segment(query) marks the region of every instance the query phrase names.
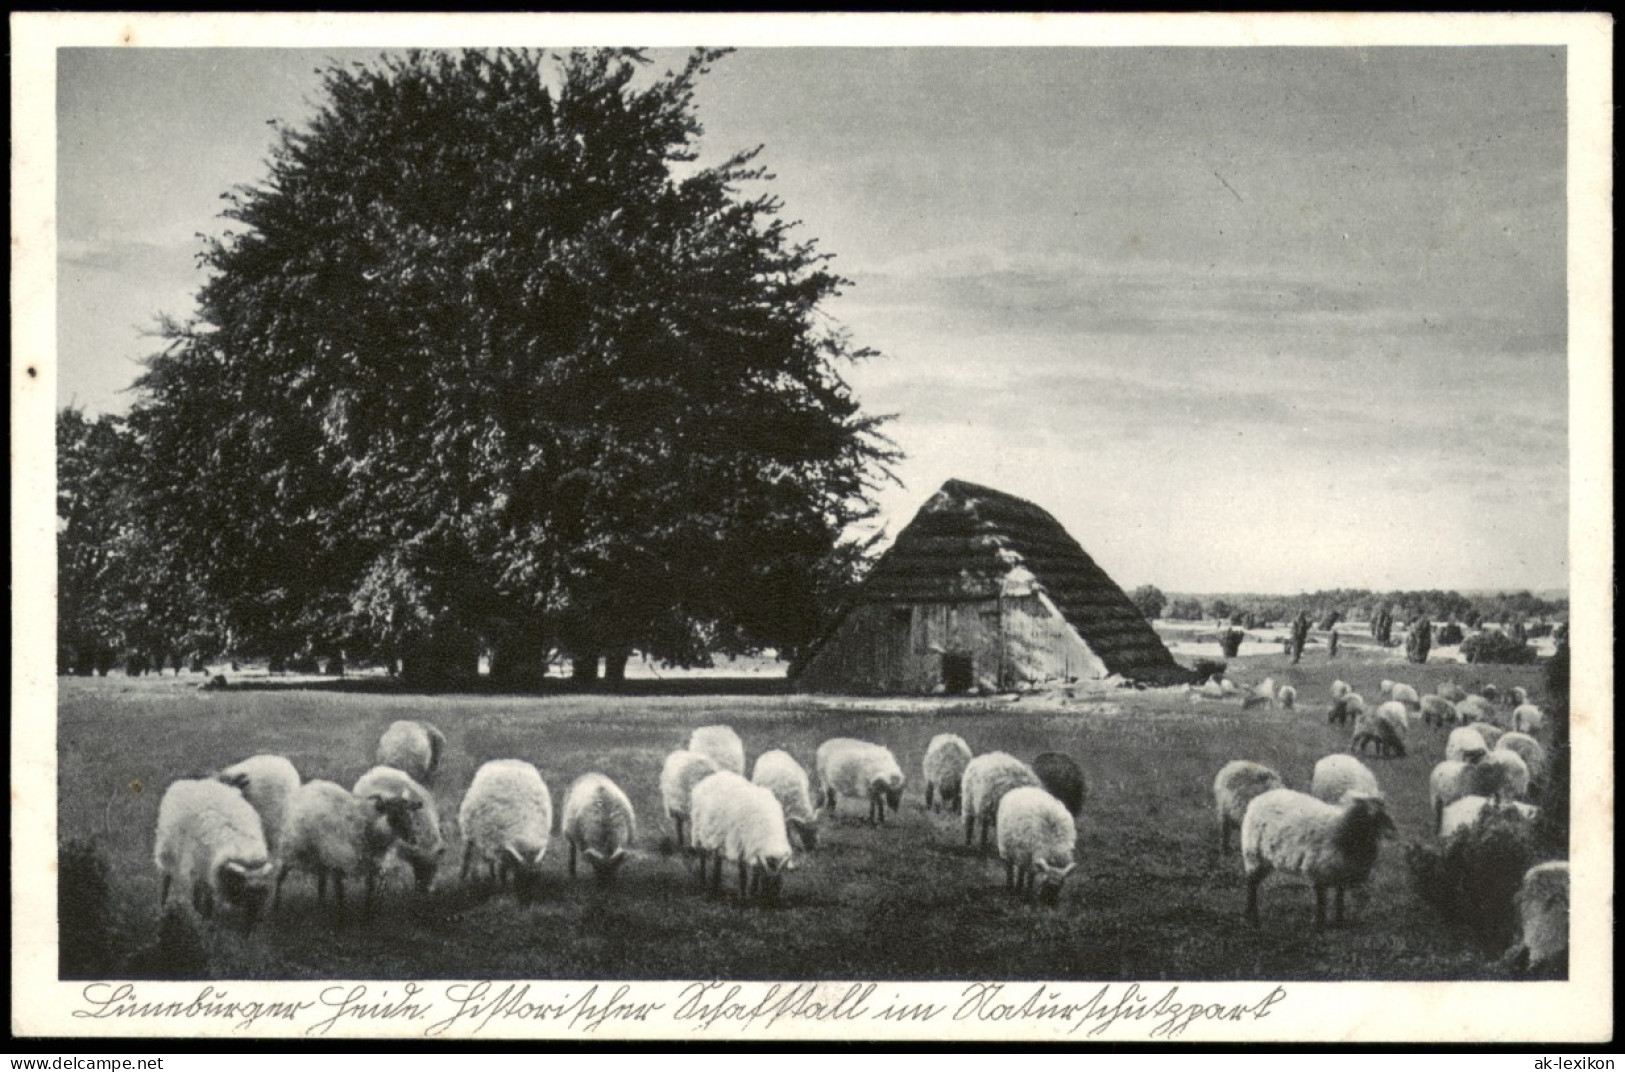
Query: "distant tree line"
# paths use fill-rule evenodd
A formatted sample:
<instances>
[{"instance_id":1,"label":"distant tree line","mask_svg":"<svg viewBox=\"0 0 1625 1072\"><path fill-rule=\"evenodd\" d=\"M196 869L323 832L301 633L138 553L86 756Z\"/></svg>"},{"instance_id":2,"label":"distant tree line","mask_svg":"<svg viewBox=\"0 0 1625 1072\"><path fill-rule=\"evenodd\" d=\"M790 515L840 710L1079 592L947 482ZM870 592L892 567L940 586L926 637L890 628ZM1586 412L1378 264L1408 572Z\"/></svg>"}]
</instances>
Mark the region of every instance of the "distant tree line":
<instances>
[{"instance_id":1,"label":"distant tree line","mask_svg":"<svg viewBox=\"0 0 1625 1072\"><path fill-rule=\"evenodd\" d=\"M1215 620L1253 628L1283 624L1302 610L1324 631L1341 621L1369 625L1390 614L1393 623L1402 626L1422 618L1474 629L1493 622L1527 638L1548 634L1554 625L1568 617L1568 599L1546 599L1524 591L1467 596L1455 591L1429 590L1379 592L1362 589L1323 590L1291 597L1276 594L1234 593L1199 595L1176 593L1164 594L1148 585L1138 591L1153 590L1163 599L1162 615L1173 620Z\"/></svg>"}]
</instances>

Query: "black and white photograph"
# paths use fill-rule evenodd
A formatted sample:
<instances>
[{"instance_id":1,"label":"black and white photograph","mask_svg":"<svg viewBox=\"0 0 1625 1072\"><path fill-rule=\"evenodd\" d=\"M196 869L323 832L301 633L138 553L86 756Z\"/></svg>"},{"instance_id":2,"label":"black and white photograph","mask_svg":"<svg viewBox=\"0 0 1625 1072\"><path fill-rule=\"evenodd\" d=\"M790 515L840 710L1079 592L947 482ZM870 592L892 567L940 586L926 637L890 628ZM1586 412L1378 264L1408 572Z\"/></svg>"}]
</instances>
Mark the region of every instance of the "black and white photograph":
<instances>
[{"instance_id":1,"label":"black and white photograph","mask_svg":"<svg viewBox=\"0 0 1625 1072\"><path fill-rule=\"evenodd\" d=\"M992 1039L1088 1043L1296 1040L1597 1043L1613 1037L1611 20L1602 16L248 16L13 15L12 1032L17 1035L380 1038Z\"/></svg>"}]
</instances>

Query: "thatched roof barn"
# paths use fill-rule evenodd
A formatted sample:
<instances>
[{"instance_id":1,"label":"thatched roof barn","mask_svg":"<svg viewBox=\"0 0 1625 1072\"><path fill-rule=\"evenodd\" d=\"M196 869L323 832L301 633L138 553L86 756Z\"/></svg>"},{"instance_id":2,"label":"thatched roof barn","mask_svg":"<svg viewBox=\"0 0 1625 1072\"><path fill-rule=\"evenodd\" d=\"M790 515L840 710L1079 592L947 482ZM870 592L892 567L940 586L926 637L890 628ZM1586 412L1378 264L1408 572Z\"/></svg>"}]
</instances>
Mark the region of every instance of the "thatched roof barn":
<instances>
[{"instance_id":1,"label":"thatched roof barn","mask_svg":"<svg viewBox=\"0 0 1625 1072\"><path fill-rule=\"evenodd\" d=\"M1160 686L1191 681L1191 672L1178 665L1134 604L1051 515L1032 503L986 487L952 479L924 505L876 565L851 602L799 666L794 680L801 691L896 694L1003 690L1044 683L1119 676Z\"/></svg>"}]
</instances>

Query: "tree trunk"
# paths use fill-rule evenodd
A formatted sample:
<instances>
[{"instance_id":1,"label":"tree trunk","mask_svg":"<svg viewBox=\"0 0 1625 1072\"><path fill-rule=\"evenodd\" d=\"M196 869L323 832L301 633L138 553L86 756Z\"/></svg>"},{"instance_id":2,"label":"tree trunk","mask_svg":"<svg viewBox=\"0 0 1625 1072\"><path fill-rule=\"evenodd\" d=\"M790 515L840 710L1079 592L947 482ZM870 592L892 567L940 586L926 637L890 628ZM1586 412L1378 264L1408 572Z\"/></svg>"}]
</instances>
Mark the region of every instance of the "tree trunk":
<instances>
[{"instance_id":1,"label":"tree trunk","mask_svg":"<svg viewBox=\"0 0 1625 1072\"><path fill-rule=\"evenodd\" d=\"M538 633L526 629L502 637L492 645L490 671L492 681L508 685L535 687L545 677L548 651L545 639Z\"/></svg>"},{"instance_id":2,"label":"tree trunk","mask_svg":"<svg viewBox=\"0 0 1625 1072\"><path fill-rule=\"evenodd\" d=\"M607 683L618 684L625 682L626 669L631 653L629 648L614 649L605 655L604 662L604 679Z\"/></svg>"},{"instance_id":3,"label":"tree trunk","mask_svg":"<svg viewBox=\"0 0 1625 1072\"><path fill-rule=\"evenodd\" d=\"M599 657L597 653L572 657L571 679L574 684L582 686L594 684L598 679L599 667Z\"/></svg>"}]
</instances>

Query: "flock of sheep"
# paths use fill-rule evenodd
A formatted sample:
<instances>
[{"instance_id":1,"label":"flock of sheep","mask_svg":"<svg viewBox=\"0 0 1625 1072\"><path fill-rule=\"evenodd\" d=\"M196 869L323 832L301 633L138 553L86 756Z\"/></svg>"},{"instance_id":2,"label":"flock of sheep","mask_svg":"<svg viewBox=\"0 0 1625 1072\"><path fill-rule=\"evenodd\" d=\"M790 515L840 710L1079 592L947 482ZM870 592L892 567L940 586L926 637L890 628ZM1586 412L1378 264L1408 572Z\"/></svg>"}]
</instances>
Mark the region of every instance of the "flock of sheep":
<instances>
[{"instance_id":1,"label":"flock of sheep","mask_svg":"<svg viewBox=\"0 0 1625 1072\"><path fill-rule=\"evenodd\" d=\"M1541 794L1548 768L1545 749L1534 736L1544 725L1544 714L1519 687L1510 691L1508 712L1493 685L1472 696L1451 682L1440 686L1436 695L1420 696L1412 686L1383 680L1383 701L1373 709L1343 681L1332 683L1328 722L1353 725L1349 753L1328 754L1315 764L1308 794L1288 788L1280 774L1263 764L1244 759L1227 763L1212 784L1222 853L1228 852L1231 832L1239 829L1247 891L1246 918L1257 922L1259 885L1274 871L1307 876L1316 891L1316 925L1325 925L1327 890L1334 891L1336 921L1344 920L1343 891L1363 886L1374 867L1381 837L1397 833L1375 775L1357 756L1370 748L1380 757L1405 755L1413 716L1427 726L1450 727L1442 761L1430 773L1430 801L1435 829L1448 859L1452 849L1472 850L1471 840L1494 825L1531 830L1539 809L1526 799ZM1550 970L1567 952L1568 862L1550 861L1527 869L1514 899L1520 936L1507 955L1507 962L1532 973ZM1257 701L1294 706L1297 694L1288 688L1277 692L1268 678L1244 698L1244 707ZM1238 695L1241 691L1228 681L1213 680L1197 696Z\"/></svg>"}]
</instances>

